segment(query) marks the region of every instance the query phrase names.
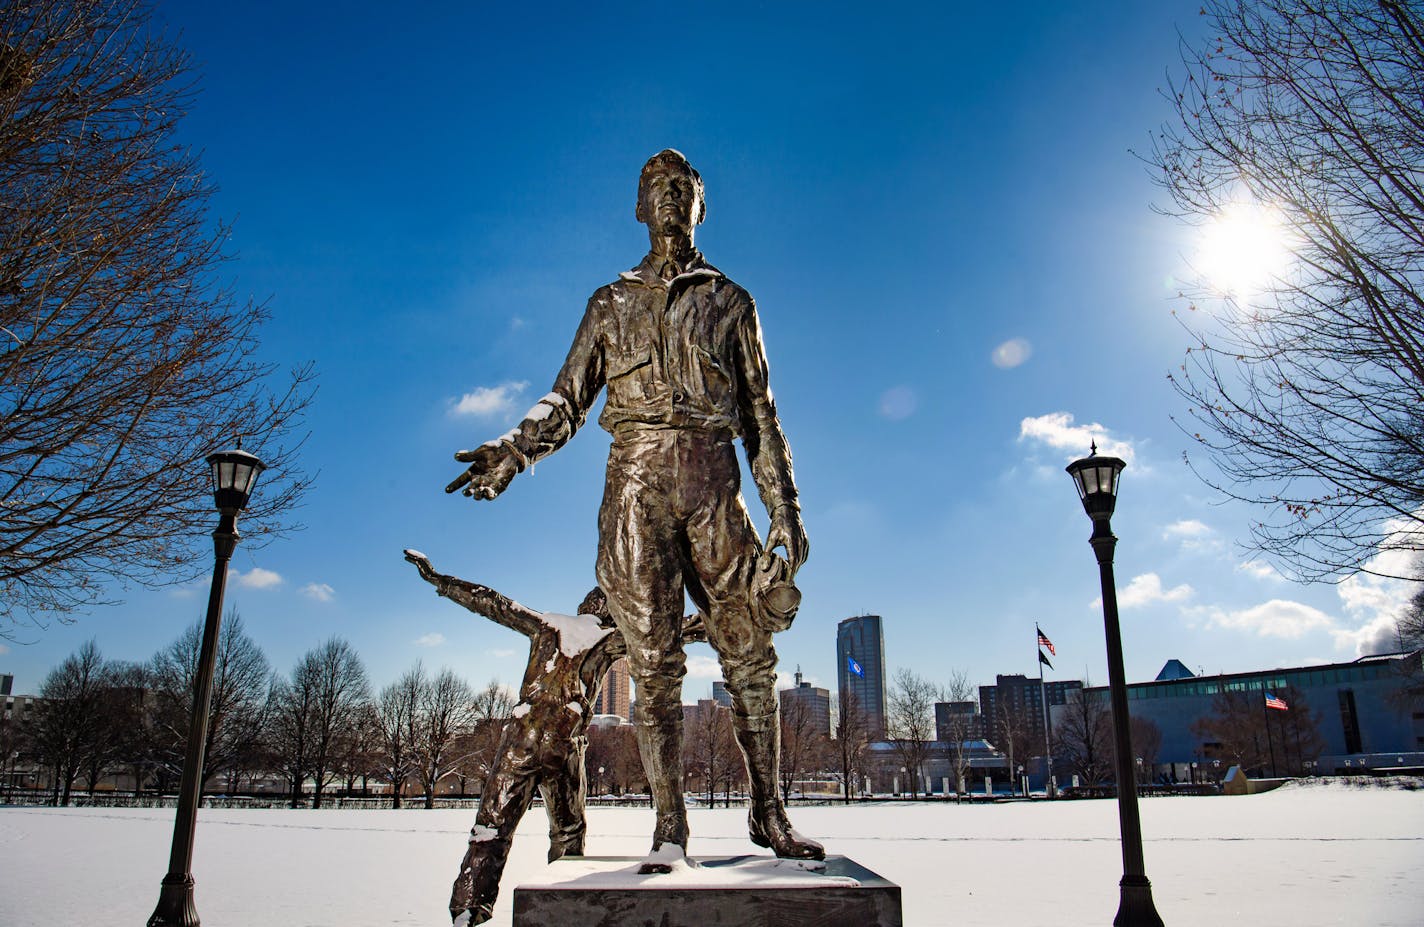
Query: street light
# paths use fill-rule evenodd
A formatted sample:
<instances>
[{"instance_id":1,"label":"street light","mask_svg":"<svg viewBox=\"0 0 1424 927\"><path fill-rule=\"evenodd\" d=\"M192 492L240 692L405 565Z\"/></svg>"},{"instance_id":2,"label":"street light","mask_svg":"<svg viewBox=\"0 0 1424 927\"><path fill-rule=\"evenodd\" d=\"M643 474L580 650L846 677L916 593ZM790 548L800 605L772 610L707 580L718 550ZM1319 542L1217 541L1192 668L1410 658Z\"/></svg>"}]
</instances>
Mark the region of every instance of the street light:
<instances>
[{"instance_id":1,"label":"street light","mask_svg":"<svg viewBox=\"0 0 1424 927\"><path fill-rule=\"evenodd\" d=\"M206 459L211 468L215 505L221 515L214 537L215 563L195 685L194 701L173 836L168 873L163 877L158 904L148 923L148 927L198 927L200 920L194 905L191 866L198 803L200 799L213 682L216 647L219 633L228 562L239 538L236 523L238 513L245 508L256 479L265 466L257 457L240 449L240 441L237 449L214 453Z\"/></svg>"},{"instance_id":2,"label":"street light","mask_svg":"<svg viewBox=\"0 0 1424 927\"><path fill-rule=\"evenodd\" d=\"M1099 564L1107 649L1110 696L1114 734L1115 764L1124 874L1120 882L1120 906L1113 923L1115 927L1162 927L1163 922L1153 903L1150 882L1145 874L1136 783L1118 613L1112 564L1116 538L1111 532L1110 519L1114 510L1120 475L1127 462L1115 457L1097 456L1095 441L1089 456L1072 462L1066 469L1073 478L1085 510L1094 523L1090 542Z\"/></svg>"}]
</instances>

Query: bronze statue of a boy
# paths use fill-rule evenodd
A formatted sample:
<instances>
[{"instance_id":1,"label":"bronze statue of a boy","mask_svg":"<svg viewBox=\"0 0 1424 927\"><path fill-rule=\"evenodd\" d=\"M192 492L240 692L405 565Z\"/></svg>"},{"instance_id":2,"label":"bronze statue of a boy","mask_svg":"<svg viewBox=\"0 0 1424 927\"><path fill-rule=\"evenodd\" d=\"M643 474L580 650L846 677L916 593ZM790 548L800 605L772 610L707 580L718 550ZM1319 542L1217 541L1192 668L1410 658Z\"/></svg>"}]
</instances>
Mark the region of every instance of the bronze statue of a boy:
<instances>
[{"instance_id":1,"label":"bronze statue of a boy","mask_svg":"<svg viewBox=\"0 0 1424 927\"><path fill-rule=\"evenodd\" d=\"M786 627L800 598L790 581L809 553L787 443L776 415L757 313L751 295L709 264L693 245L694 229L705 217L703 180L681 153L669 149L652 156L641 171L635 216L648 227L651 250L639 265L594 293L552 389L510 433L455 457L470 467L445 488L476 499L494 499L523 470L565 444L583 423L599 392L608 389L600 424L613 435L600 514L596 575L615 623L627 641L630 670L638 691L637 737L657 816L647 871L666 871L668 860L686 854L688 826L681 785L682 685L685 668L681 622L685 592L706 616L707 638L718 654L732 702L734 735L748 767L750 839L783 857L823 859L823 847L792 830L777 790L779 727L772 632ZM771 526L764 549L743 503L733 440L740 437Z\"/></svg>"},{"instance_id":2,"label":"bronze statue of a boy","mask_svg":"<svg viewBox=\"0 0 1424 927\"><path fill-rule=\"evenodd\" d=\"M615 661L626 654L624 641L611 622L602 590L596 587L584 598L575 617L537 612L485 586L437 572L423 553L406 549L405 556L441 596L530 638L530 648L517 706L501 733L495 760L486 779L469 846L452 890L450 911L457 924L475 925L489 921L515 830L538 790L549 818L549 861L583 855L586 830L585 805L585 767L586 733L601 681ZM706 640L700 617L693 614L683 621L684 640Z\"/></svg>"}]
</instances>

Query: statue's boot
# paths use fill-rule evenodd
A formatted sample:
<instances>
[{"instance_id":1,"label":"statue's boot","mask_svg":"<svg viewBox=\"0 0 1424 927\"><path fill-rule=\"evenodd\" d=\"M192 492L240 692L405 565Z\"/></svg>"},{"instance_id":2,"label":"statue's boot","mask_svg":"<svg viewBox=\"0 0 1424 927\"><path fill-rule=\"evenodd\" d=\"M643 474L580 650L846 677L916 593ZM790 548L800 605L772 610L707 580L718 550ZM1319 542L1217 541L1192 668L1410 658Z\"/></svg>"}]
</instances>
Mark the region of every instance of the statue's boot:
<instances>
[{"instance_id":1,"label":"statue's boot","mask_svg":"<svg viewBox=\"0 0 1424 927\"><path fill-rule=\"evenodd\" d=\"M670 705L640 706L636 734L657 817L651 851L639 868L639 874L670 873L674 863L685 858L689 831L682 789L682 705L678 702Z\"/></svg>"},{"instance_id":2,"label":"statue's boot","mask_svg":"<svg viewBox=\"0 0 1424 927\"><path fill-rule=\"evenodd\" d=\"M779 858L822 860L826 854L822 845L801 835L791 826L778 792L777 774L779 761L779 720L775 713L768 715L733 718L735 738L746 760L751 796L748 825L750 838L755 845L771 849Z\"/></svg>"},{"instance_id":3,"label":"statue's boot","mask_svg":"<svg viewBox=\"0 0 1424 927\"><path fill-rule=\"evenodd\" d=\"M584 857L584 837L582 833L574 837L551 837L547 860L550 863L565 857Z\"/></svg>"}]
</instances>

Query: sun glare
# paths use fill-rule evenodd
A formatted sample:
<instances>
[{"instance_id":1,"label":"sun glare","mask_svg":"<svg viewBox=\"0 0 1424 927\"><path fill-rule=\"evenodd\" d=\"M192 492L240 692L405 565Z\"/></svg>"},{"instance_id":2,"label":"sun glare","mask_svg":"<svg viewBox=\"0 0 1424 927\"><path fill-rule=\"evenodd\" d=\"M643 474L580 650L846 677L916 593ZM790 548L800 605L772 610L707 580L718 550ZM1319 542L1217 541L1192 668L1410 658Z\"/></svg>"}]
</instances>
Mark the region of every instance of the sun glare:
<instances>
[{"instance_id":1,"label":"sun glare","mask_svg":"<svg viewBox=\"0 0 1424 927\"><path fill-rule=\"evenodd\" d=\"M1247 299L1261 292L1289 266L1291 254L1283 221L1277 210L1257 204L1235 203L1227 207L1203 228L1195 266L1209 285L1224 296Z\"/></svg>"}]
</instances>

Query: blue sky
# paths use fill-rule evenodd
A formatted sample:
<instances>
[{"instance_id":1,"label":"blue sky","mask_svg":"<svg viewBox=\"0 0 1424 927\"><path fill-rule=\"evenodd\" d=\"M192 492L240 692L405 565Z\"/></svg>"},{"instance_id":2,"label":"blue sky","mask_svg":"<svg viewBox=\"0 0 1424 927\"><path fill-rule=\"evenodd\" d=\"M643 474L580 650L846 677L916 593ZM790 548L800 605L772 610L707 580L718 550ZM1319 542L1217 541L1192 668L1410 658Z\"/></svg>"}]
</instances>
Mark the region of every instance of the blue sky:
<instances>
[{"instance_id":1,"label":"blue sky","mask_svg":"<svg viewBox=\"0 0 1424 927\"><path fill-rule=\"evenodd\" d=\"M313 359L321 376L304 457L319 479L300 517L307 529L265 547L239 546L229 598L279 671L333 633L358 647L378 688L418 659L484 680L518 681L524 641L435 597L400 557L403 546L423 549L438 566L550 611L571 611L590 585L607 436L592 423L494 503L476 504L441 492L461 468L450 455L503 432L549 387L591 292L640 260L648 240L632 216L638 167L663 146L683 150L707 181L708 216L697 237L707 257L756 296L811 543L800 617L777 641L783 669L833 687L835 622L866 611L884 616L888 663L938 680L961 668L975 684L1034 669L1034 621L1058 644L1055 678L1107 679L1090 526L1062 469L1090 440L1129 458L1114 528L1128 678L1149 679L1169 657L1212 673L1347 659L1378 640L1401 590L1377 583L1298 587L1238 548L1253 512L1215 499L1181 462L1188 443L1169 417L1183 409L1165 381L1188 342L1171 313L1199 233L1149 210L1160 194L1135 156L1169 112L1159 93L1180 39L1201 29L1195 2L1026 3L997 10L983 4L538 5L523 11L504 4L159 4L158 17L195 56L202 87L182 130L218 186L213 215L233 222L231 277L238 291L271 302L264 355L287 366ZM111 658L145 659L202 614L206 584L126 595L124 603L0 642L0 669L34 692L48 668L91 636ZM685 698L705 697L717 673L709 649L693 647Z\"/></svg>"}]
</instances>

